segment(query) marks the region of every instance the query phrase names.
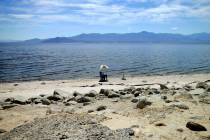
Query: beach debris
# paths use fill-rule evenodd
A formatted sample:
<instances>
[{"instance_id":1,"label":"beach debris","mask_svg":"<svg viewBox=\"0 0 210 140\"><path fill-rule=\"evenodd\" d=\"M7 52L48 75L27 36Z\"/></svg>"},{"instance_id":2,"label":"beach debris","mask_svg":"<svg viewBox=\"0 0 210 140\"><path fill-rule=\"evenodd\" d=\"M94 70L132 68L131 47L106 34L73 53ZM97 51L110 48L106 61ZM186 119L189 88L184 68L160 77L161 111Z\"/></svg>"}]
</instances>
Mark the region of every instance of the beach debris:
<instances>
[{"instance_id":1,"label":"beach debris","mask_svg":"<svg viewBox=\"0 0 210 140\"><path fill-rule=\"evenodd\" d=\"M149 101L147 101L146 97L142 96L144 97L139 98L139 100L136 106L138 108L142 109L146 107L147 105L151 105L152 103Z\"/></svg>"},{"instance_id":2,"label":"beach debris","mask_svg":"<svg viewBox=\"0 0 210 140\"><path fill-rule=\"evenodd\" d=\"M90 92L85 94L85 96L90 97L94 97L98 94L97 93L95 90L91 90Z\"/></svg>"},{"instance_id":3,"label":"beach debris","mask_svg":"<svg viewBox=\"0 0 210 140\"><path fill-rule=\"evenodd\" d=\"M190 121L188 123L187 121L186 127L193 131L207 131L207 130L203 125Z\"/></svg>"},{"instance_id":4,"label":"beach debris","mask_svg":"<svg viewBox=\"0 0 210 140\"><path fill-rule=\"evenodd\" d=\"M98 106L96 110L99 111L106 110L107 107L103 105L99 105L101 106Z\"/></svg>"}]
</instances>

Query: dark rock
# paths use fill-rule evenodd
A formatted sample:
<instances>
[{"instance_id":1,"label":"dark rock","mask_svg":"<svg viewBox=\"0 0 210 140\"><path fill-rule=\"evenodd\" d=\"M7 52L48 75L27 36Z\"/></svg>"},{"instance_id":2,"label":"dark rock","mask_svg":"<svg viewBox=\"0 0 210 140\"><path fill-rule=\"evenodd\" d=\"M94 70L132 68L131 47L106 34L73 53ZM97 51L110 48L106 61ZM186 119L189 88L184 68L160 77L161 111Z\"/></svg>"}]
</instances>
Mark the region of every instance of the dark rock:
<instances>
[{"instance_id":1,"label":"dark rock","mask_svg":"<svg viewBox=\"0 0 210 140\"><path fill-rule=\"evenodd\" d=\"M138 102L136 107L142 109L146 107L147 105L151 105L152 104L149 100L148 102L147 99L142 97L143 98L140 98Z\"/></svg>"},{"instance_id":2,"label":"dark rock","mask_svg":"<svg viewBox=\"0 0 210 140\"><path fill-rule=\"evenodd\" d=\"M46 98L53 101L61 101L65 98L59 95L55 94L53 95L51 95Z\"/></svg>"},{"instance_id":3,"label":"dark rock","mask_svg":"<svg viewBox=\"0 0 210 140\"><path fill-rule=\"evenodd\" d=\"M122 91L120 91L119 94L122 95L126 95L126 92Z\"/></svg>"},{"instance_id":4,"label":"dark rock","mask_svg":"<svg viewBox=\"0 0 210 140\"><path fill-rule=\"evenodd\" d=\"M17 84L13 84L14 86L18 86L20 84L15 83Z\"/></svg>"},{"instance_id":5,"label":"dark rock","mask_svg":"<svg viewBox=\"0 0 210 140\"><path fill-rule=\"evenodd\" d=\"M74 98L75 97L81 95L79 92L75 91L73 93Z\"/></svg>"},{"instance_id":6,"label":"dark rock","mask_svg":"<svg viewBox=\"0 0 210 140\"><path fill-rule=\"evenodd\" d=\"M139 101L139 98L133 98L131 101L131 102L136 103Z\"/></svg>"},{"instance_id":7,"label":"dark rock","mask_svg":"<svg viewBox=\"0 0 210 140\"><path fill-rule=\"evenodd\" d=\"M90 104L90 102L85 102L84 101L83 106L86 106Z\"/></svg>"},{"instance_id":8,"label":"dark rock","mask_svg":"<svg viewBox=\"0 0 210 140\"><path fill-rule=\"evenodd\" d=\"M15 100L13 99L15 98L11 97L4 100L6 102L13 102Z\"/></svg>"},{"instance_id":9,"label":"dark rock","mask_svg":"<svg viewBox=\"0 0 210 140\"><path fill-rule=\"evenodd\" d=\"M18 105L15 104L5 104L1 106L3 109L7 109L12 108Z\"/></svg>"},{"instance_id":10,"label":"dark rock","mask_svg":"<svg viewBox=\"0 0 210 140\"><path fill-rule=\"evenodd\" d=\"M166 100L167 98L168 97L164 95L160 97L162 98L160 99Z\"/></svg>"},{"instance_id":11,"label":"dark rock","mask_svg":"<svg viewBox=\"0 0 210 140\"><path fill-rule=\"evenodd\" d=\"M109 91L108 98L116 98L121 96L113 91Z\"/></svg>"},{"instance_id":12,"label":"dark rock","mask_svg":"<svg viewBox=\"0 0 210 140\"><path fill-rule=\"evenodd\" d=\"M135 133L133 129L129 128L124 128L122 129L118 129L115 131L121 131L121 132L129 134L129 136L134 136Z\"/></svg>"},{"instance_id":13,"label":"dark rock","mask_svg":"<svg viewBox=\"0 0 210 140\"><path fill-rule=\"evenodd\" d=\"M95 111L91 109L92 110L88 110L88 113L91 113Z\"/></svg>"},{"instance_id":14,"label":"dark rock","mask_svg":"<svg viewBox=\"0 0 210 140\"><path fill-rule=\"evenodd\" d=\"M140 95L142 93L139 91L135 91L134 93L134 97L136 97Z\"/></svg>"},{"instance_id":15,"label":"dark rock","mask_svg":"<svg viewBox=\"0 0 210 140\"><path fill-rule=\"evenodd\" d=\"M85 96L90 97L94 97L98 94L97 93L95 90L91 90L89 93L85 94Z\"/></svg>"},{"instance_id":16,"label":"dark rock","mask_svg":"<svg viewBox=\"0 0 210 140\"><path fill-rule=\"evenodd\" d=\"M47 95L43 94L38 95L41 97L45 97Z\"/></svg>"},{"instance_id":17,"label":"dark rock","mask_svg":"<svg viewBox=\"0 0 210 140\"><path fill-rule=\"evenodd\" d=\"M163 84L159 84L160 86L161 91L162 90L167 89L169 88L167 86Z\"/></svg>"},{"instance_id":18,"label":"dark rock","mask_svg":"<svg viewBox=\"0 0 210 140\"><path fill-rule=\"evenodd\" d=\"M206 89L210 86L205 82L199 82L198 84L197 82L196 88L201 88Z\"/></svg>"},{"instance_id":19,"label":"dark rock","mask_svg":"<svg viewBox=\"0 0 210 140\"><path fill-rule=\"evenodd\" d=\"M41 98L41 103L44 105L50 105L51 104L50 100L49 100L45 98L43 98L42 100Z\"/></svg>"},{"instance_id":20,"label":"dark rock","mask_svg":"<svg viewBox=\"0 0 210 140\"><path fill-rule=\"evenodd\" d=\"M41 82L41 85L46 85L46 83L45 82Z\"/></svg>"},{"instance_id":21,"label":"dark rock","mask_svg":"<svg viewBox=\"0 0 210 140\"><path fill-rule=\"evenodd\" d=\"M97 109L97 111L106 110L107 107L102 105L98 107L97 107L96 111Z\"/></svg>"},{"instance_id":22,"label":"dark rock","mask_svg":"<svg viewBox=\"0 0 210 140\"><path fill-rule=\"evenodd\" d=\"M42 103L41 98L38 98L34 100L33 103L37 104Z\"/></svg>"},{"instance_id":23,"label":"dark rock","mask_svg":"<svg viewBox=\"0 0 210 140\"><path fill-rule=\"evenodd\" d=\"M159 122L161 123L156 123L155 126L166 126L166 124Z\"/></svg>"},{"instance_id":24,"label":"dark rock","mask_svg":"<svg viewBox=\"0 0 210 140\"><path fill-rule=\"evenodd\" d=\"M104 94L102 95L108 96L110 91L111 90L105 89L101 89L99 93L100 94Z\"/></svg>"},{"instance_id":25,"label":"dark rock","mask_svg":"<svg viewBox=\"0 0 210 140\"><path fill-rule=\"evenodd\" d=\"M18 97L14 98L15 99L11 102L15 104L25 105L26 103L25 99L22 97Z\"/></svg>"},{"instance_id":26,"label":"dark rock","mask_svg":"<svg viewBox=\"0 0 210 140\"><path fill-rule=\"evenodd\" d=\"M169 103L173 101L170 100L165 100L165 103Z\"/></svg>"},{"instance_id":27,"label":"dark rock","mask_svg":"<svg viewBox=\"0 0 210 140\"><path fill-rule=\"evenodd\" d=\"M197 123L193 122L187 122L186 127L193 131L207 131L207 129L203 126Z\"/></svg>"},{"instance_id":28,"label":"dark rock","mask_svg":"<svg viewBox=\"0 0 210 140\"><path fill-rule=\"evenodd\" d=\"M0 134L3 133L8 132L5 130L0 128Z\"/></svg>"},{"instance_id":29,"label":"dark rock","mask_svg":"<svg viewBox=\"0 0 210 140\"><path fill-rule=\"evenodd\" d=\"M81 103L88 102L92 101L87 97L81 96L80 97L76 97L76 102Z\"/></svg>"},{"instance_id":30,"label":"dark rock","mask_svg":"<svg viewBox=\"0 0 210 140\"><path fill-rule=\"evenodd\" d=\"M181 132L185 131L181 128L175 129L179 132Z\"/></svg>"}]
</instances>

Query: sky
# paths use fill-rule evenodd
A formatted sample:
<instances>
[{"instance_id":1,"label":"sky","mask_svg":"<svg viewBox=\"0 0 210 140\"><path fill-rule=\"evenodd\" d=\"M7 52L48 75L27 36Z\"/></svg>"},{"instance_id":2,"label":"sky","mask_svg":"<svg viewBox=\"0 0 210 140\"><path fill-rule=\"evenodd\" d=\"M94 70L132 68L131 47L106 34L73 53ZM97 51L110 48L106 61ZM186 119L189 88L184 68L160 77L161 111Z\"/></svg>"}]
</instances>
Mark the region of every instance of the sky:
<instances>
[{"instance_id":1,"label":"sky","mask_svg":"<svg viewBox=\"0 0 210 140\"><path fill-rule=\"evenodd\" d=\"M174 33L189 34L203 32L210 33L210 0L0 0L0 40L23 40L35 38L48 38L60 36L65 37L77 35L83 33L122 33L146 31L160 33Z\"/></svg>"}]
</instances>

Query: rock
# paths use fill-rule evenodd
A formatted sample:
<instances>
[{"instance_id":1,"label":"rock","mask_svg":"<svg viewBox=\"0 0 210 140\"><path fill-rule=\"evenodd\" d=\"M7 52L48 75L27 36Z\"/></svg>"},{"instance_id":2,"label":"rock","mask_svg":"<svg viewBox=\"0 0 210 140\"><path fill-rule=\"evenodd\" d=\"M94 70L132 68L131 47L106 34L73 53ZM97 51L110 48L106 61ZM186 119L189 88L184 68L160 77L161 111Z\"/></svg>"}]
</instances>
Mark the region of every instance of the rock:
<instances>
[{"instance_id":1,"label":"rock","mask_svg":"<svg viewBox=\"0 0 210 140\"><path fill-rule=\"evenodd\" d=\"M198 82L196 86L196 88L201 88L206 89L210 86L205 82Z\"/></svg>"},{"instance_id":2,"label":"rock","mask_svg":"<svg viewBox=\"0 0 210 140\"><path fill-rule=\"evenodd\" d=\"M109 95L109 91L111 90L107 89L101 89L99 93L100 94L104 94L102 95L108 96Z\"/></svg>"},{"instance_id":3,"label":"rock","mask_svg":"<svg viewBox=\"0 0 210 140\"><path fill-rule=\"evenodd\" d=\"M0 128L0 134L7 132L6 130Z\"/></svg>"},{"instance_id":4,"label":"rock","mask_svg":"<svg viewBox=\"0 0 210 140\"><path fill-rule=\"evenodd\" d=\"M16 96L12 102L12 103L16 104L25 105L26 103L25 99L23 97L19 96L17 98Z\"/></svg>"},{"instance_id":5,"label":"rock","mask_svg":"<svg viewBox=\"0 0 210 140\"><path fill-rule=\"evenodd\" d=\"M155 126L166 126L166 124L159 122L161 123L156 123Z\"/></svg>"},{"instance_id":6,"label":"rock","mask_svg":"<svg viewBox=\"0 0 210 140\"><path fill-rule=\"evenodd\" d=\"M188 109L190 108L188 106L183 103L179 102L177 102L169 106L180 108L179 109L189 110Z\"/></svg>"},{"instance_id":7,"label":"rock","mask_svg":"<svg viewBox=\"0 0 210 140\"><path fill-rule=\"evenodd\" d=\"M200 102L207 104L210 104L210 98L209 97L207 98L203 98L199 99L199 103Z\"/></svg>"},{"instance_id":8,"label":"rock","mask_svg":"<svg viewBox=\"0 0 210 140\"><path fill-rule=\"evenodd\" d=\"M42 103L41 99L39 98L35 99L33 102L36 104Z\"/></svg>"},{"instance_id":9,"label":"rock","mask_svg":"<svg viewBox=\"0 0 210 140\"><path fill-rule=\"evenodd\" d=\"M134 93L134 97L136 97L140 95L142 93L139 91L135 91Z\"/></svg>"},{"instance_id":10,"label":"rock","mask_svg":"<svg viewBox=\"0 0 210 140\"><path fill-rule=\"evenodd\" d=\"M165 103L169 103L173 101L170 100L165 100Z\"/></svg>"},{"instance_id":11,"label":"rock","mask_svg":"<svg viewBox=\"0 0 210 140\"><path fill-rule=\"evenodd\" d=\"M45 82L41 82L41 85L46 85L46 83Z\"/></svg>"},{"instance_id":12,"label":"rock","mask_svg":"<svg viewBox=\"0 0 210 140\"><path fill-rule=\"evenodd\" d=\"M87 111L89 112L87 113L91 113L95 111L91 109Z\"/></svg>"},{"instance_id":13,"label":"rock","mask_svg":"<svg viewBox=\"0 0 210 140\"><path fill-rule=\"evenodd\" d=\"M136 107L142 109L146 107L147 105L151 105L152 103L148 101L147 100L145 97L141 97L138 102Z\"/></svg>"},{"instance_id":14,"label":"rock","mask_svg":"<svg viewBox=\"0 0 210 140\"><path fill-rule=\"evenodd\" d=\"M207 131L207 129L203 126L197 123L193 122L187 122L186 127L193 131Z\"/></svg>"},{"instance_id":15,"label":"rock","mask_svg":"<svg viewBox=\"0 0 210 140\"><path fill-rule=\"evenodd\" d=\"M42 100L41 98L41 103L44 105L50 105L51 104L50 100L49 100L45 98L43 98Z\"/></svg>"},{"instance_id":16,"label":"rock","mask_svg":"<svg viewBox=\"0 0 210 140\"><path fill-rule=\"evenodd\" d=\"M38 95L41 97L45 97L47 95L43 94Z\"/></svg>"},{"instance_id":17,"label":"rock","mask_svg":"<svg viewBox=\"0 0 210 140\"><path fill-rule=\"evenodd\" d=\"M48 96L47 99L51 100L52 101L61 101L65 98L61 96L56 93L56 94Z\"/></svg>"},{"instance_id":18,"label":"rock","mask_svg":"<svg viewBox=\"0 0 210 140\"><path fill-rule=\"evenodd\" d=\"M139 101L139 98L133 98L131 101L131 102L136 103Z\"/></svg>"},{"instance_id":19,"label":"rock","mask_svg":"<svg viewBox=\"0 0 210 140\"><path fill-rule=\"evenodd\" d=\"M175 129L179 132L181 132L185 131L181 128Z\"/></svg>"},{"instance_id":20,"label":"rock","mask_svg":"<svg viewBox=\"0 0 210 140\"><path fill-rule=\"evenodd\" d=\"M3 109L7 109L12 108L18 105L15 104L5 104L1 106Z\"/></svg>"},{"instance_id":21,"label":"rock","mask_svg":"<svg viewBox=\"0 0 210 140\"><path fill-rule=\"evenodd\" d=\"M98 107L97 107L96 111L97 109L97 111L106 110L107 107L102 105Z\"/></svg>"},{"instance_id":22,"label":"rock","mask_svg":"<svg viewBox=\"0 0 210 140\"><path fill-rule=\"evenodd\" d=\"M80 92L74 91L73 94L74 97L81 95L83 94L78 93Z\"/></svg>"},{"instance_id":23,"label":"rock","mask_svg":"<svg viewBox=\"0 0 210 140\"><path fill-rule=\"evenodd\" d=\"M108 98L116 98L121 96L113 91L109 91Z\"/></svg>"},{"instance_id":24,"label":"rock","mask_svg":"<svg viewBox=\"0 0 210 140\"><path fill-rule=\"evenodd\" d=\"M164 95L160 97L162 98L160 99L166 100L167 98L168 97Z\"/></svg>"},{"instance_id":25,"label":"rock","mask_svg":"<svg viewBox=\"0 0 210 140\"><path fill-rule=\"evenodd\" d=\"M95 90L91 90L89 93L85 94L85 96L90 97L94 97L98 94L97 93Z\"/></svg>"},{"instance_id":26,"label":"rock","mask_svg":"<svg viewBox=\"0 0 210 140\"><path fill-rule=\"evenodd\" d=\"M12 97L5 99L4 102L13 102L14 100L14 98Z\"/></svg>"},{"instance_id":27,"label":"rock","mask_svg":"<svg viewBox=\"0 0 210 140\"><path fill-rule=\"evenodd\" d=\"M76 98L76 102L81 103L88 102L92 101L87 97L81 96L77 97Z\"/></svg>"},{"instance_id":28,"label":"rock","mask_svg":"<svg viewBox=\"0 0 210 140\"><path fill-rule=\"evenodd\" d=\"M17 84L13 84L13 86L18 86L20 84L15 83Z\"/></svg>"},{"instance_id":29,"label":"rock","mask_svg":"<svg viewBox=\"0 0 210 140\"><path fill-rule=\"evenodd\" d=\"M119 94L122 95L126 95L126 92L122 91L120 91Z\"/></svg>"},{"instance_id":30,"label":"rock","mask_svg":"<svg viewBox=\"0 0 210 140\"><path fill-rule=\"evenodd\" d=\"M83 106L86 106L90 104L90 102L85 102L84 101Z\"/></svg>"},{"instance_id":31,"label":"rock","mask_svg":"<svg viewBox=\"0 0 210 140\"><path fill-rule=\"evenodd\" d=\"M70 102L65 102L63 103L67 106L76 105L78 103L75 101L68 101Z\"/></svg>"},{"instance_id":32,"label":"rock","mask_svg":"<svg viewBox=\"0 0 210 140\"><path fill-rule=\"evenodd\" d=\"M163 84L159 84L160 86L161 91L162 90L167 89L169 88L167 86Z\"/></svg>"}]
</instances>

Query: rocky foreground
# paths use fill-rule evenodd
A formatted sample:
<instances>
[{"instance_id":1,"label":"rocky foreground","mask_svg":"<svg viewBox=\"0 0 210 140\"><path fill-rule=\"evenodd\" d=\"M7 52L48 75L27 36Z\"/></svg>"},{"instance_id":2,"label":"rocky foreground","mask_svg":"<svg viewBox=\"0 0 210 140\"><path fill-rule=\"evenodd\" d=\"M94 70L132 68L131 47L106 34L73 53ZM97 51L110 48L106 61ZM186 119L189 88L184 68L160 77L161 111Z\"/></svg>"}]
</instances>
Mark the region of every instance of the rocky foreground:
<instances>
[{"instance_id":1,"label":"rocky foreground","mask_svg":"<svg viewBox=\"0 0 210 140\"><path fill-rule=\"evenodd\" d=\"M123 139L135 139L156 140L154 139L174 140L178 139L185 140L210 140L210 80L200 82L194 82L186 84L181 87L176 87L175 84L169 87L165 84L156 83L154 84L149 84L133 85L121 90L105 89L101 88L99 92L92 90L87 93L83 94L76 91L71 93L66 91L56 89L51 95L42 94L38 96L25 99L12 97L0 102L0 125L0 139L64 139L108 139ZM22 112L22 119L24 123L17 123L19 126L9 131L5 129L6 125L3 121L8 122L14 116L18 114L18 112ZM35 110L32 115L31 111ZM37 113L41 115L33 115ZM30 119L34 117L35 119Z\"/></svg>"}]
</instances>

